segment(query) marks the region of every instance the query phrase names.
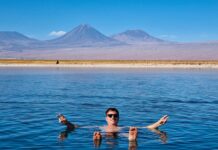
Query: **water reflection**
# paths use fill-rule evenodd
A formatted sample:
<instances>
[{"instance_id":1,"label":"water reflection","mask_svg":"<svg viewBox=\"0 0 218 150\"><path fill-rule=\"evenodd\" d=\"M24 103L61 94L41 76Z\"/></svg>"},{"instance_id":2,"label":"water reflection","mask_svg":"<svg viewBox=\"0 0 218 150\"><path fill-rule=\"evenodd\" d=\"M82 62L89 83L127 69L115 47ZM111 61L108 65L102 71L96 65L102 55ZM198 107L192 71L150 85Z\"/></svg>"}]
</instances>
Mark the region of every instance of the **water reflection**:
<instances>
[{"instance_id":1,"label":"water reflection","mask_svg":"<svg viewBox=\"0 0 218 150\"><path fill-rule=\"evenodd\" d=\"M136 150L137 148L137 141L129 141L129 145L128 150Z\"/></svg>"},{"instance_id":2,"label":"water reflection","mask_svg":"<svg viewBox=\"0 0 218 150\"><path fill-rule=\"evenodd\" d=\"M73 129L68 129L67 127L67 129L59 133L58 139L61 141L63 141L69 136L67 135L73 131L75 130Z\"/></svg>"},{"instance_id":3,"label":"water reflection","mask_svg":"<svg viewBox=\"0 0 218 150\"><path fill-rule=\"evenodd\" d=\"M103 139L108 147L109 148L116 148L119 144L119 140L118 142L119 137L123 137L124 136L119 136L119 133L117 132L105 132L107 133L103 134ZM150 129L148 130L156 134L159 138L163 144L166 144L168 139L167 132L159 130L160 129L154 129L150 130ZM68 135L74 131L74 129L70 129L66 128L67 129L59 133L58 139L61 141L64 141L68 136ZM129 141L128 148L128 150L137 150L138 144L138 142L136 141ZM93 140L94 149L95 148L100 148L100 147L102 143L102 139L98 140ZM128 141L128 135L125 135L125 137Z\"/></svg>"},{"instance_id":4,"label":"water reflection","mask_svg":"<svg viewBox=\"0 0 218 150\"><path fill-rule=\"evenodd\" d=\"M158 135L162 143L165 144L167 143L167 132L161 131L157 129L152 129L151 131Z\"/></svg>"},{"instance_id":5,"label":"water reflection","mask_svg":"<svg viewBox=\"0 0 218 150\"><path fill-rule=\"evenodd\" d=\"M99 148L101 144L101 140L102 142L101 138L100 140L93 140L93 143L95 148Z\"/></svg>"},{"instance_id":6,"label":"water reflection","mask_svg":"<svg viewBox=\"0 0 218 150\"><path fill-rule=\"evenodd\" d=\"M120 133L116 132L106 132L105 137L106 143L108 147L113 148L114 148L119 144L118 139L118 134Z\"/></svg>"}]
</instances>

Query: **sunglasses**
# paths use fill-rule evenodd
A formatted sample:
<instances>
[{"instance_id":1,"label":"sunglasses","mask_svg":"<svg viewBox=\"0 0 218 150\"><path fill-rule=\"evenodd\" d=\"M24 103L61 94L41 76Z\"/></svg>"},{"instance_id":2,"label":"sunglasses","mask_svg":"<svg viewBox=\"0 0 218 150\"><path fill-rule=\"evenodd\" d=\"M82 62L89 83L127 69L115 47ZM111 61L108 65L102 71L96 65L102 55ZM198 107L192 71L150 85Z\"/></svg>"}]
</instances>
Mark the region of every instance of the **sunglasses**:
<instances>
[{"instance_id":1,"label":"sunglasses","mask_svg":"<svg viewBox=\"0 0 218 150\"><path fill-rule=\"evenodd\" d=\"M108 114L106 115L110 118L115 117L113 118L118 118L118 115L116 114Z\"/></svg>"}]
</instances>

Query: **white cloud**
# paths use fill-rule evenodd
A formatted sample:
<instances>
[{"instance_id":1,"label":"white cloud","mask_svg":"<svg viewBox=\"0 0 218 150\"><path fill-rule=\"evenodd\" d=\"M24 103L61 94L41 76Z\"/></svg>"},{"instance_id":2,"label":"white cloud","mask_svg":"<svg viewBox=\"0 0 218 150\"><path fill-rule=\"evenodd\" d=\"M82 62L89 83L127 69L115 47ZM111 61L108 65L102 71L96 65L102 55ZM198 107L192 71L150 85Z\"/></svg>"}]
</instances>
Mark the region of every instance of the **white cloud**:
<instances>
[{"instance_id":1,"label":"white cloud","mask_svg":"<svg viewBox=\"0 0 218 150\"><path fill-rule=\"evenodd\" d=\"M51 36L53 36L58 37L63 35L67 33L64 31L53 31L48 34Z\"/></svg>"}]
</instances>

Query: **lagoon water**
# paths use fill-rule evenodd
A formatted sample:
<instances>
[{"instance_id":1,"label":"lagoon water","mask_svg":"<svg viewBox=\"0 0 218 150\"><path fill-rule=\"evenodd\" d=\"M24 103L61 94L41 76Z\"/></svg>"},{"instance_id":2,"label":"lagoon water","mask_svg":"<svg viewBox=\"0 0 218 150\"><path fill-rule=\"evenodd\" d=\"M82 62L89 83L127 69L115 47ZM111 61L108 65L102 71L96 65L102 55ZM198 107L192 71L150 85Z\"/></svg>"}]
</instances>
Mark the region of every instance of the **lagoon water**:
<instances>
[{"instance_id":1,"label":"lagoon water","mask_svg":"<svg viewBox=\"0 0 218 150\"><path fill-rule=\"evenodd\" d=\"M206 69L134 69L70 68L0 68L0 149L96 149L92 139L93 132L99 129L94 127L90 128L79 128L71 132L65 132L65 127L59 124L56 115L62 112L71 121L79 125L86 126L106 125L104 111L109 107L115 107L119 109L120 113L120 120L119 124L122 126L145 126L156 121L163 115L168 114L170 118L166 125L162 126L159 133L152 132L144 128L140 128L136 149L218 149L218 70ZM130 148L127 138L122 136L123 133L127 133L129 129L125 129L115 138L103 138L101 144L97 149L126 149Z\"/></svg>"}]
</instances>

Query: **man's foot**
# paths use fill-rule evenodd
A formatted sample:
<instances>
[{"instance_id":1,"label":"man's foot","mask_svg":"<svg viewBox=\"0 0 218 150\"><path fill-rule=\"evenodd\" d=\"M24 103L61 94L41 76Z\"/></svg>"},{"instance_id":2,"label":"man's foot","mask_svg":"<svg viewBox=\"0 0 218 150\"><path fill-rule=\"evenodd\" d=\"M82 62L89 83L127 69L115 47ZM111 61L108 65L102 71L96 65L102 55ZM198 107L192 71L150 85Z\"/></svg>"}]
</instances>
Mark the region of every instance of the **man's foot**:
<instances>
[{"instance_id":1,"label":"man's foot","mask_svg":"<svg viewBox=\"0 0 218 150\"><path fill-rule=\"evenodd\" d=\"M136 127L130 127L129 132L129 138L128 136L129 141L136 141L137 140L137 136L138 132Z\"/></svg>"},{"instance_id":2,"label":"man's foot","mask_svg":"<svg viewBox=\"0 0 218 150\"><path fill-rule=\"evenodd\" d=\"M93 140L101 140L102 138L102 136L100 132L94 132L93 135Z\"/></svg>"},{"instance_id":3,"label":"man's foot","mask_svg":"<svg viewBox=\"0 0 218 150\"><path fill-rule=\"evenodd\" d=\"M100 132L94 132L93 135L93 141L96 148L100 147L101 143L102 136Z\"/></svg>"}]
</instances>

